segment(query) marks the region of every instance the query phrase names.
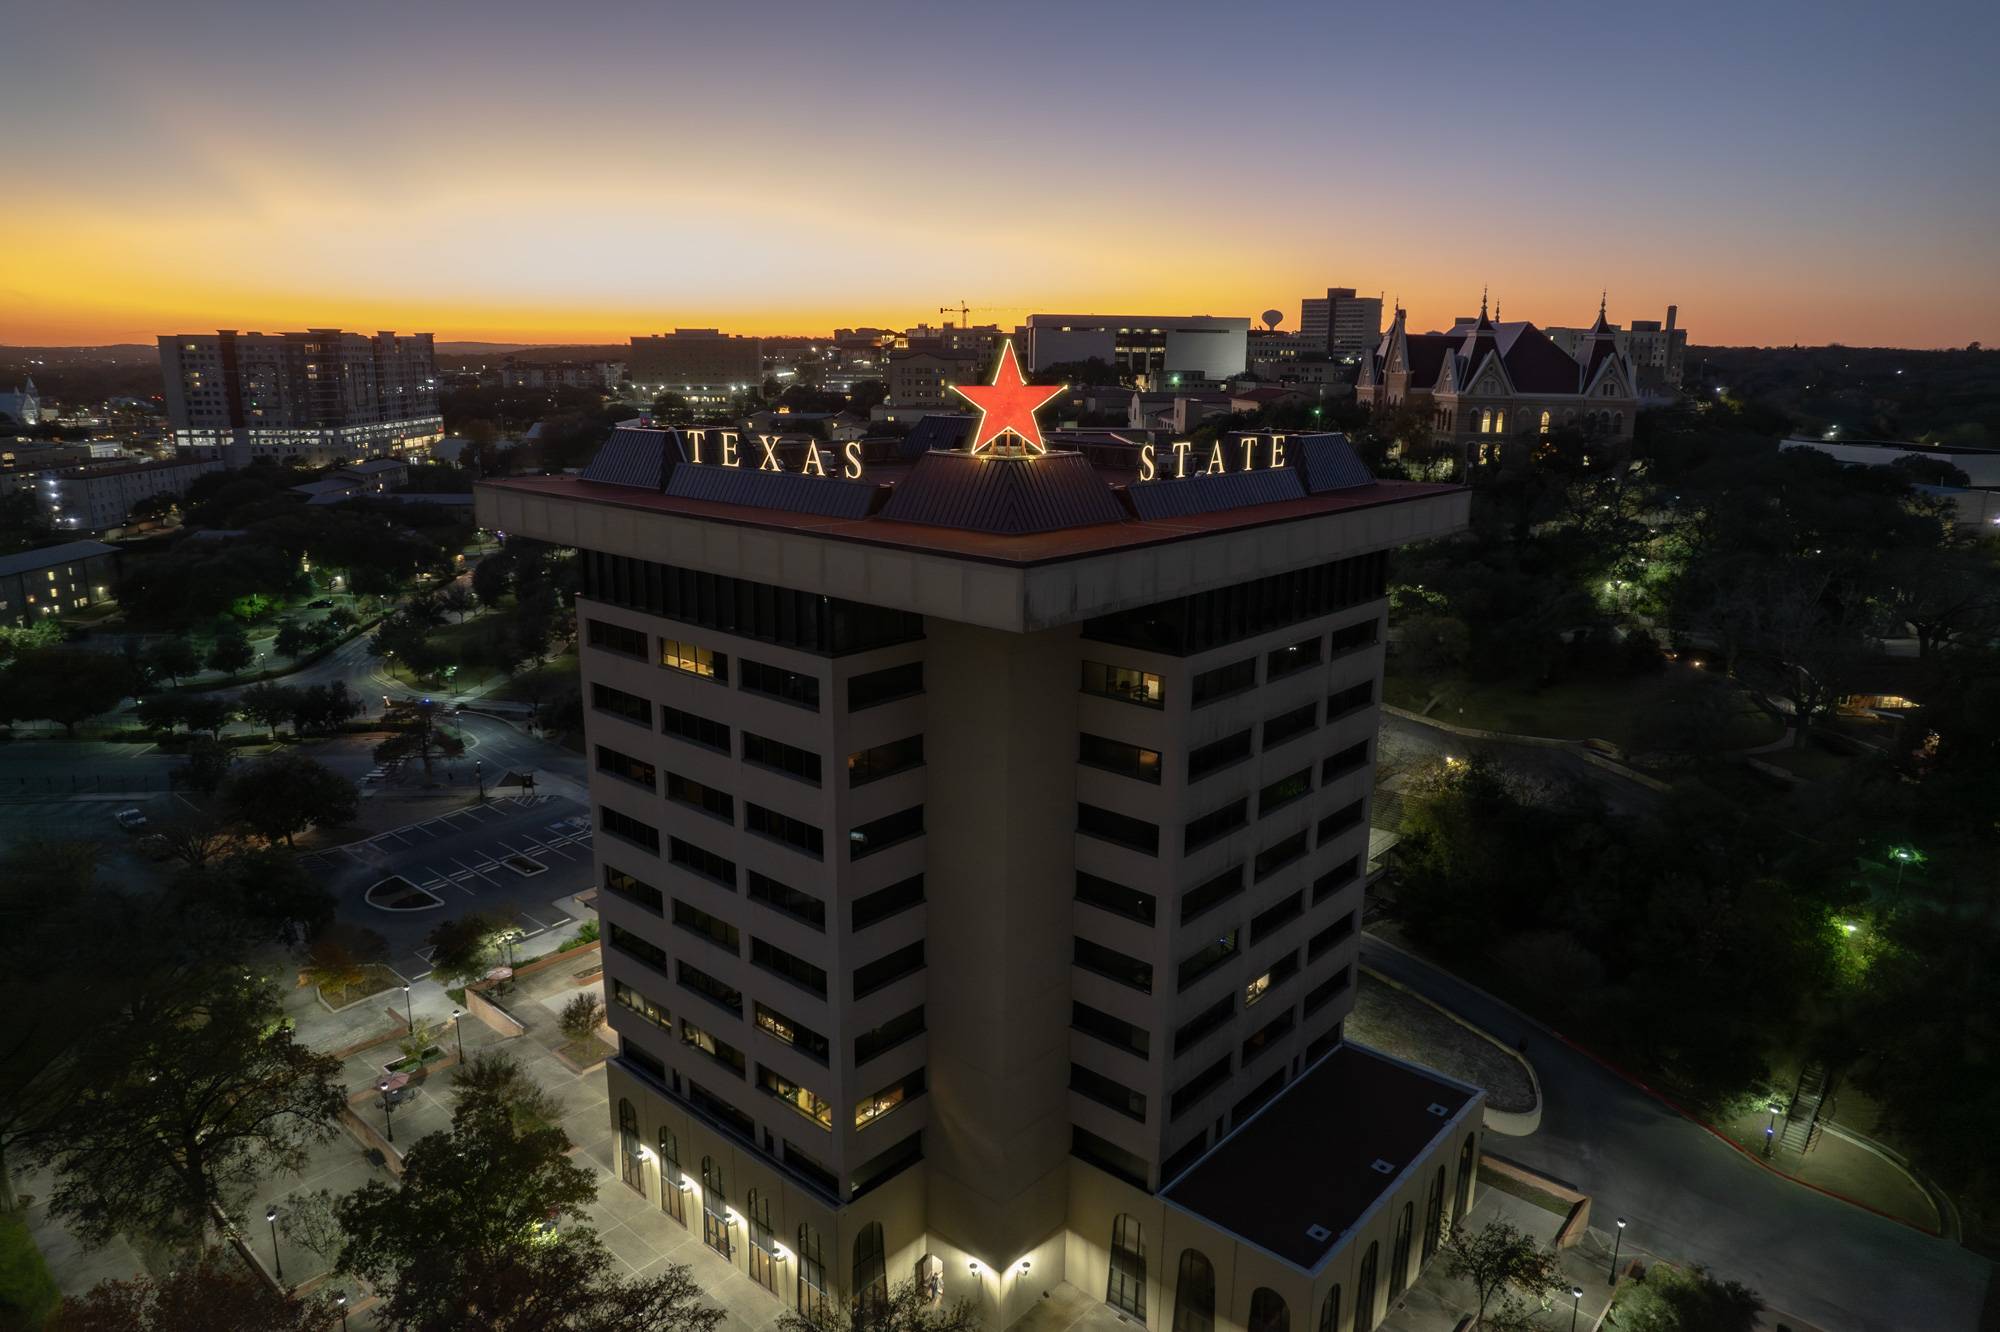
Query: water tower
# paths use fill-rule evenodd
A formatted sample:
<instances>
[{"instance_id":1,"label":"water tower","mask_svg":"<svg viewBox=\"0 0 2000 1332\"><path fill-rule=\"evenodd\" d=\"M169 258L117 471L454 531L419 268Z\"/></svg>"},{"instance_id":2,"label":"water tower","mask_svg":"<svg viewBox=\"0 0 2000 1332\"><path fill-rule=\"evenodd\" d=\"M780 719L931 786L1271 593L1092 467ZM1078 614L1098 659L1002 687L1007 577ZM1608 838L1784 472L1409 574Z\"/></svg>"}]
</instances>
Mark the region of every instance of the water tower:
<instances>
[{"instance_id":1,"label":"water tower","mask_svg":"<svg viewBox=\"0 0 2000 1332\"><path fill-rule=\"evenodd\" d=\"M1275 331L1278 325L1283 319L1283 312L1277 309L1268 309L1260 315L1266 325L1267 331Z\"/></svg>"}]
</instances>

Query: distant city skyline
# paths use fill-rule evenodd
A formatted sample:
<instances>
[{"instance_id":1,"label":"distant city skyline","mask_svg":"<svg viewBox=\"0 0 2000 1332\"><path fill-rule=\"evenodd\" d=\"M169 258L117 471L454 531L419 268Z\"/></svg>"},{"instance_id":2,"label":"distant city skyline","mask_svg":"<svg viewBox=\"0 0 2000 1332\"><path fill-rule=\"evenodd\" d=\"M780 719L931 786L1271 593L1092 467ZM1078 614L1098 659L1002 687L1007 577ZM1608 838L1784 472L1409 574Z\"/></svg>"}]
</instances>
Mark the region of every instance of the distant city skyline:
<instances>
[{"instance_id":1,"label":"distant city skyline","mask_svg":"<svg viewBox=\"0 0 2000 1332\"><path fill-rule=\"evenodd\" d=\"M328 327L433 331L441 341L613 342L680 324L763 336L931 321L963 299L977 322L1016 323L1034 310L1148 310L1252 317L1272 305L1297 329L1300 299L1337 284L1402 301L1412 328L1445 328L1488 288L1512 318L1586 324L1607 287L1612 319L1656 318L1673 302L1696 343L1948 346L2000 341L2000 267L1989 221L2000 209L2000 132L1982 102L2000 21L1992 7L1952 1L1914 11L1851 3L1645 10L1570 5L1401 11L1280 3L1162 15L1161 6L835 9L788 4L671 16L639 4L350 7L279 12L235 0L168 10L40 6L12 17L0 65L0 108L23 132L9 148L18 206L0 221L0 343L139 343L178 329Z\"/></svg>"}]
</instances>

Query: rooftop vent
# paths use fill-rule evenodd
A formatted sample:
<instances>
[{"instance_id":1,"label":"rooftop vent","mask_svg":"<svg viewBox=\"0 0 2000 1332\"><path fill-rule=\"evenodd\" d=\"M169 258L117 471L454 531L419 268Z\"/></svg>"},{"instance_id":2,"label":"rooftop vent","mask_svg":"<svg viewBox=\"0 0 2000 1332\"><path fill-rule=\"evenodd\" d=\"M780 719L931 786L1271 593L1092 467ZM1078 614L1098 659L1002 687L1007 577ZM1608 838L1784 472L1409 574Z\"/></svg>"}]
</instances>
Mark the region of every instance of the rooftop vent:
<instances>
[{"instance_id":1,"label":"rooftop vent","mask_svg":"<svg viewBox=\"0 0 2000 1332\"><path fill-rule=\"evenodd\" d=\"M1428 1112L1433 1115L1439 1117L1448 1117L1450 1113L1449 1108L1440 1103L1433 1102L1428 1107Z\"/></svg>"},{"instance_id":2,"label":"rooftop vent","mask_svg":"<svg viewBox=\"0 0 2000 1332\"><path fill-rule=\"evenodd\" d=\"M1318 1223L1307 1227L1307 1237L1316 1242L1324 1242L1332 1238L1332 1230Z\"/></svg>"},{"instance_id":3,"label":"rooftop vent","mask_svg":"<svg viewBox=\"0 0 2000 1332\"><path fill-rule=\"evenodd\" d=\"M1371 1169L1378 1173L1386 1175L1393 1174L1395 1170L1394 1165L1386 1160L1377 1158L1371 1165Z\"/></svg>"}]
</instances>

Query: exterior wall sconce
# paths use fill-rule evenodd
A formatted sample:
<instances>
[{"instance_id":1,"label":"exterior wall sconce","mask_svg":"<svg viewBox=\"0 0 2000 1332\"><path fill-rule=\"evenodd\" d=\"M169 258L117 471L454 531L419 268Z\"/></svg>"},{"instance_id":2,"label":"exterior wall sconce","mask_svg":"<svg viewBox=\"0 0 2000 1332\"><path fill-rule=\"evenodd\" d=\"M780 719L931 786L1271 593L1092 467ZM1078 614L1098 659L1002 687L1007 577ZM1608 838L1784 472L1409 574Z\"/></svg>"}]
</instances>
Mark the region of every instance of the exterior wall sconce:
<instances>
[{"instance_id":1,"label":"exterior wall sconce","mask_svg":"<svg viewBox=\"0 0 2000 1332\"><path fill-rule=\"evenodd\" d=\"M981 1265L976 1259L968 1262L968 1270L975 1274L981 1272Z\"/></svg>"}]
</instances>

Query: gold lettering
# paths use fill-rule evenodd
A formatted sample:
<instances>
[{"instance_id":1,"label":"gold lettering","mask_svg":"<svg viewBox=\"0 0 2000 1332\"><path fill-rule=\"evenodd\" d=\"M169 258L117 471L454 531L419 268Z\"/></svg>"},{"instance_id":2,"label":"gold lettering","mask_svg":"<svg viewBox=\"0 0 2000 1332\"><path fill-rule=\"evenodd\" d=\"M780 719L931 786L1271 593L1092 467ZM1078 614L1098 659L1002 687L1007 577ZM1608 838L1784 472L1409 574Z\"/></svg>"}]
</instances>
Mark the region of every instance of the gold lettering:
<instances>
[{"instance_id":1,"label":"gold lettering","mask_svg":"<svg viewBox=\"0 0 2000 1332\"><path fill-rule=\"evenodd\" d=\"M1284 440L1286 438L1282 435L1274 435L1272 442L1271 455L1268 465L1271 469L1285 466Z\"/></svg>"},{"instance_id":2,"label":"gold lettering","mask_svg":"<svg viewBox=\"0 0 2000 1332\"><path fill-rule=\"evenodd\" d=\"M827 473L820 456L820 451L816 443L809 440L807 446L807 450L801 470L803 474L810 474L824 477Z\"/></svg>"},{"instance_id":3,"label":"gold lettering","mask_svg":"<svg viewBox=\"0 0 2000 1332\"><path fill-rule=\"evenodd\" d=\"M738 436L734 431L719 431L721 456L719 465L732 468L740 467L740 462L737 452Z\"/></svg>"},{"instance_id":4,"label":"gold lettering","mask_svg":"<svg viewBox=\"0 0 2000 1332\"><path fill-rule=\"evenodd\" d=\"M1211 455L1206 470L1206 474L1215 474L1223 472L1225 469L1222 446L1218 439L1212 446Z\"/></svg>"},{"instance_id":5,"label":"gold lettering","mask_svg":"<svg viewBox=\"0 0 2000 1332\"><path fill-rule=\"evenodd\" d=\"M1170 445L1176 456L1176 462L1175 479L1185 478L1187 457L1192 446L1190 441L1177 441Z\"/></svg>"},{"instance_id":6,"label":"gold lettering","mask_svg":"<svg viewBox=\"0 0 2000 1332\"><path fill-rule=\"evenodd\" d=\"M1254 453L1257 440L1254 435L1246 435L1243 439L1243 461L1242 470L1251 470L1253 466Z\"/></svg>"},{"instance_id":7,"label":"gold lettering","mask_svg":"<svg viewBox=\"0 0 2000 1332\"><path fill-rule=\"evenodd\" d=\"M859 440L850 440L844 445L843 454L845 461L842 476L848 479L859 479L862 475L861 445Z\"/></svg>"},{"instance_id":8,"label":"gold lettering","mask_svg":"<svg viewBox=\"0 0 2000 1332\"><path fill-rule=\"evenodd\" d=\"M691 444L691 461L700 464L703 460L701 456L701 444L707 432L705 429L690 429L685 432Z\"/></svg>"},{"instance_id":9,"label":"gold lettering","mask_svg":"<svg viewBox=\"0 0 2000 1332\"><path fill-rule=\"evenodd\" d=\"M756 436L763 453L763 459L759 466L759 470L774 471L781 471L782 468L776 453L776 447L779 437L774 435L761 435Z\"/></svg>"},{"instance_id":10,"label":"gold lettering","mask_svg":"<svg viewBox=\"0 0 2000 1332\"><path fill-rule=\"evenodd\" d=\"M1156 456L1156 446L1149 442L1142 446L1140 458L1140 467L1138 479L1142 481L1149 481L1157 477Z\"/></svg>"}]
</instances>

